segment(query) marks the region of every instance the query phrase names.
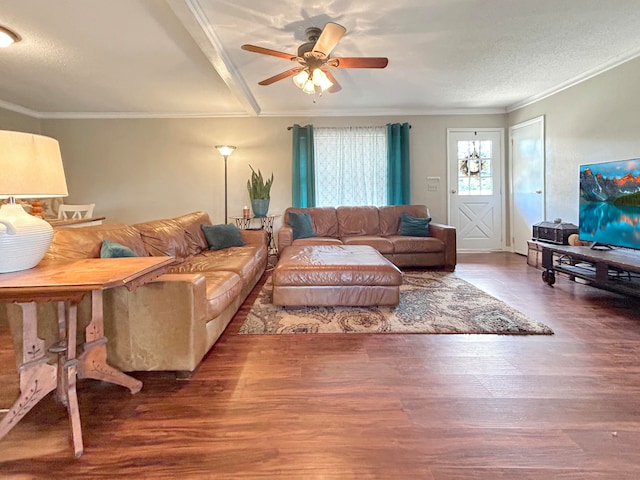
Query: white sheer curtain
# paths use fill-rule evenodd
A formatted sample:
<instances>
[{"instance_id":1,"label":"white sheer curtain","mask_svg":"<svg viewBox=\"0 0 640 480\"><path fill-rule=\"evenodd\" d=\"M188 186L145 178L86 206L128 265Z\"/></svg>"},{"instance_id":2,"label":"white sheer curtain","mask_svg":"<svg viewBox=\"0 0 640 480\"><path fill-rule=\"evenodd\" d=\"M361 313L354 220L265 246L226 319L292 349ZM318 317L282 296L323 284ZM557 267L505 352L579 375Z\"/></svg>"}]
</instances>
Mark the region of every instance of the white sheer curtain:
<instances>
[{"instance_id":1,"label":"white sheer curtain","mask_svg":"<svg viewBox=\"0 0 640 480\"><path fill-rule=\"evenodd\" d=\"M385 205L387 201L387 151L386 128L382 127L355 127L333 128L314 127L314 143L316 190L316 206L363 205Z\"/></svg>"}]
</instances>

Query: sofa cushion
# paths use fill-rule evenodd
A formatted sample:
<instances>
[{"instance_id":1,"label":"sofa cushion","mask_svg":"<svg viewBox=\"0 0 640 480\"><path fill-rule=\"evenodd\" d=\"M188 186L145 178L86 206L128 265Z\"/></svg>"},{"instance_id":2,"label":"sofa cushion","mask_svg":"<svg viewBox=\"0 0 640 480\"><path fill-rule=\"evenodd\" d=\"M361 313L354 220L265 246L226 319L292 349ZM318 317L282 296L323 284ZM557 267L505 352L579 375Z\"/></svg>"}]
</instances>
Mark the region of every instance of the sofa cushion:
<instances>
[{"instance_id":1,"label":"sofa cushion","mask_svg":"<svg viewBox=\"0 0 640 480\"><path fill-rule=\"evenodd\" d=\"M297 239L292 242L292 245L300 246L305 245L341 245L344 243L340 239L332 237L319 237L311 237L307 238Z\"/></svg>"},{"instance_id":2,"label":"sofa cushion","mask_svg":"<svg viewBox=\"0 0 640 480\"><path fill-rule=\"evenodd\" d=\"M387 237L393 244L394 254L400 254L405 253L409 254L420 253L433 253L444 252L445 246L441 240L433 237L417 237L396 235Z\"/></svg>"},{"instance_id":3,"label":"sofa cushion","mask_svg":"<svg viewBox=\"0 0 640 480\"><path fill-rule=\"evenodd\" d=\"M336 212L338 223L338 237L345 237L359 235L380 235L378 207L372 206L346 206L346 207L337 207Z\"/></svg>"},{"instance_id":4,"label":"sofa cushion","mask_svg":"<svg viewBox=\"0 0 640 480\"><path fill-rule=\"evenodd\" d=\"M232 247L243 246L244 244L238 227L232 224L221 224L219 225L201 225L201 228L207 241L210 250L218 250Z\"/></svg>"},{"instance_id":5,"label":"sofa cushion","mask_svg":"<svg viewBox=\"0 0 640 480\"><path fill-rule=\"evenodd\" d=\"M116 242L128 247L139 256L147 256L146 249L139 232L133 227L123 224L112 223L78 228L54 228L53 240L43 260L50 261L68 261L86 258L99 258L102 242L106 239Z\"/></svg>"},{"instance_id":6,"label":"sofa cushion","mask_svg":"<svg viewBox=\"0 0 640 480\"><path fill-rule=\"evenodd\" d=\"M119 243L108 240L103 240L100 252L100 258L111 258L132 257L136 257L138 256L134 251L127 247Z\"/></svg>"},{"instance_id":7,"label":"sofa cushion","mask_svg":"<svg viewBox=\"0 0 640 480\"><path fill-rule=\"evenodd\" d=\"M394 252L393 243L387 238L379 236L367 235L357 235L359 236L347 237L342 237L341 240L346 245L367 245L372 247L382 254L390 254Z\"/></svg>"},{"instance_id":8,"label":"sofa cushion","mask_svg":"<svg viewBox=\"0 0 640 480\"><path fill-rule=\"evenodd\" d=\"M253 245L244 245L246 246L217 250L206 250L200 254L183 263L180 267L189 268L189 272L195 272L195 269L201 269L198 271L231 271L237 273L245 283L250 279L260 275L259 271L263 266L266 261L267 252L265 246Z\"/></svg>"},{"instance_id":9,"label":"sofa cushion","mask_svg":"<svg viewBox=\"0 0 640 480\"><path fill-rule=\"evenodd\" d=\"M337 237L338 233L336 213L336 209L333 207L314 207L310 208L287 208L285 212L284 219L285 225L289 225L289 212L304 213L310 213L312 224L315 234L320 237Z\"/></svg>"},{"instance_id":10,"label":"sofa cushion","mask_svg":"<svg viewBox=\"0 0 640 480\"><path fill-rule=\"evenodd\" d=\"M288 214L290 224L292 228L293 240L302 238L306 238L315 237L315 232L312 225L310 213L290 212Z\"/></svg>"},{"instance_id":11,"label":"sofa cushion","mask_svg":"<svg viewBox=\"0 0 640 480\"><path fill-rule=\"evenodd\" d=\"M148 255L153 256L173 256L177 262L181 262L191 255L189 245L186 239L184 228L174 219L164 219L135 224L132 226L139 231Z\"/></svg>"},{"instance_id":12,"label":"sofa cushion","mask_svg":"<svg viewBox=\"0 0 640 480\"><path fill-rule=\"evenodd\" d=\"M384 236L395 235L399 234L400 230L401 213L405 213L414 217L421 218L425 218L429 217L428 210L425 205L397 205L395 206L385 206L379 207L380 234Z\"/></svg>"},{"instance_id":13,"label":"sofa cushion","mask_svg":"<svg viewBox=\"0 0 640 480\"><path fill-rule=\"evenodd\" d=\"M207 312L206 321L216 317L232 304L241 293L243 285L242 280L239 275L234 272L228 271L212 271L201 273L205 276L206 282Z\"/></svg>"},{"instance_id":14,"label":"sofa cushion","mask_svg":"<svg viewBox=\"0 0 640 480\"><path fill-rule=\"evenodd\" d=\"M203 224L209 225L212 223L208 214L202 211L198 211L174 218L175 222L179 224L184 230L186 244L190 255L194 255L209 248L203 232L200 226Z\"/></svg>"},{"instance_id":15,"label":"sofa cushion","mask_svg":"<svg viewBox=\"0 0 640 480\"><path fill-rule=\"evenodd\" d=\"M400 235L407 236L413 236L424 237L429 236L429 224L432 218L420 218L411 216L403 212L401 215L400 231Z\"/></svg>"}]
</instances>

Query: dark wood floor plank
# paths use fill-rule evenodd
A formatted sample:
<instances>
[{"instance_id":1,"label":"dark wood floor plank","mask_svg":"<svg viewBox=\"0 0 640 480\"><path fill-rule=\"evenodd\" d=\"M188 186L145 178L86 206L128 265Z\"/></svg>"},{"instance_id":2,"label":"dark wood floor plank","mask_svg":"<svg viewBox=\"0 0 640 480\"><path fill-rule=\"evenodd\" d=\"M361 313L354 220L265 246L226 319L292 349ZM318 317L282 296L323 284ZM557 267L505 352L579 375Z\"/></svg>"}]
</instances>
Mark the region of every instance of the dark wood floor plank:
<instances>
[{"instance_id":1,"label":"dark wood floor plank","mask_svg":"<svg viewBox=\"0 0 640 480\"><path fill-rule=\"evenodd\" d=\"M424 479L428 480L507 479L640 479L640 301L559 278L553 289L542 282L540 271L527 266L525 257L506 253L461 255L456 274L555 330L554 336L444 335L238 335L238 331L258 290L253 293L191 378L179 379L172 372L135 372L145 385L136 396L117 386L88 380L79 382L78 392L86 452L79 460L73 459L66 411L50 395L37 405L0 444L0 478L15 479L35 478L282 479ZM0 407L9 407L18 391L14 356L7 326L0 324Z\"/></svg>"}]
</instances>

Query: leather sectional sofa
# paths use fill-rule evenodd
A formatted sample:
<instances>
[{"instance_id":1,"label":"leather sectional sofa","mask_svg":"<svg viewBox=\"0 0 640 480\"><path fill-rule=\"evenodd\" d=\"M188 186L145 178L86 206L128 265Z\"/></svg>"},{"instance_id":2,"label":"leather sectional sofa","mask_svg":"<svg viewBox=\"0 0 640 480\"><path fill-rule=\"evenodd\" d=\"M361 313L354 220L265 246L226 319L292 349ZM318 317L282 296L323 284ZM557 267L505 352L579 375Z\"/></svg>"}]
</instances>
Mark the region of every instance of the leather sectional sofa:
<instances>
[{"instance_id":1,"label":"leather sectional sofa","mask_svg":"<svg viewBox=\"0 0 640 480\"><path fill-rule=\"evenodd\" d=\"M266 233L262 230L240 230L245 245L211 251L201 228L202 224L211 225L209 217L205 212L195 212L175 218L151 221L134 225L108 224L79 228L54 228L54 240L42 262L62 262L85 258L99 257L103 240L110 240L130 248L139 256L174 256L175 263L167 272L156 279L132 291L122 286L104 291L104 321L109 364L124 371L193 371L214 344L265 271L267 260ZM39 321L39 335L44 338L55 338L56 318L54 306L46 304L39 306L39 317L48 316L47 321ZM90 296L86 296L78 306L79 336L90 320ZM19 326L19 309L10 304L7 309L15 343Z\"/></svg>"},{"instance_id":2,"label":"leather sectional sofa","mask_svg":"<svg viewBox=\"0 0 640 480\"><path fill-rule=\"evenodd\" d=\"M417 267L440 268L452 272L456 265L456 232L454 227L435 223L429 223L429 237L424 237L400 235L401 217L402 213L419 218L428 218L428 211L425 205L377 206L314 207L310 208L287 208L283 218L283 225L278 232L278 246L281 251L289 245L368 245L373 247L398 267ZM309 238L294 238L293 231L289 219L289 212L309 213L315 235Z\"/></svg>"}]
</instances>

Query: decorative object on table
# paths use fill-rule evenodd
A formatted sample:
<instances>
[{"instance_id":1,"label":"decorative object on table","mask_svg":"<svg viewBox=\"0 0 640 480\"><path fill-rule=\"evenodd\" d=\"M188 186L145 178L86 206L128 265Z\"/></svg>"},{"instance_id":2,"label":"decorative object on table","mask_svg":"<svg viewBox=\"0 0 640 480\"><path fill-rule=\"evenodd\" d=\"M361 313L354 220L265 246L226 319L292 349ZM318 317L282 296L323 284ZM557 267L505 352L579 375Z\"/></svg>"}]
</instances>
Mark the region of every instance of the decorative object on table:
<instances>
[{"instance_id":1,"label":"decorative object on table","mask_svg":"<svg viewBox=\"0 0 640 480\"><path fill-rule=\"evenodd\" d=\"M249 207L245 205L243 208L243 218L247 219L248 218L250 217L250 211Z\"/></svg>"},{"instance_id":2,"label":"decorative object on table","mask_svg":"<svg viewBox=\"0 0 640 480\"><path fill-rule=\"evenodd\" d=\"M251 201L252 209L256 217L265 217L268 211L270 200L270 190L274 179L273 172L269 179L265 181L259 169L257 173L249 164L252 172L251 179L247 181L247 188Z\"/></svg>"},{"instance_id":3,"label":"decorative object on table","mask_svg":"<svg viewBox=\"0 0 640 480\"><path fill-rule=\"evenodd\" d=\"M569 223L563 223L561 218L557 218L552 222L543 221L538 223L533 226L533 239L544 242L562 245L567 245L569 236L578 233L578 228L576 225Z\"/></svg>"},{"instance_id":4,"label":"decorative object on table","mask_svg":"<svg viewBox=\"0 0 640 480\"><path fill-rule=\"evenodd\" d=\"M36 198L59 197L68 195L64 171L58 141L52 138L26 133L0 130L0 198L9 198L9 203L0 207L0 273L5 273L29 269L38 264L45 254L51 243L53 236L53 230L50 224L41 218L29 215L20 204L15 203L15 198Z\"/></svg>"},{"instance_id":5,"label":"decorative object on table","mask_svg":"<svg viewBox=\"0 0 640 480\"><path fill-rule=\"evenodd\" d=\"M498 299L451 273L431 271L421 272L405 272L400 290L400 303L394 307L279 307L272 304L272 278L268 279L239 330L239 334L370 333L479 334L523 335L551 335L554 331L542 323L532 319Z\"/></svg>"},{"instance_id":6,"label":"decorative object on table","mask_svg":"<svg viewBox=\"0 0 640 480\"><path fill-rule=\"evenodd\" d=\"M37 199L34 199L31 203L31 210L29 213L34 216L44 219L45 218L44 209L41 201Z\"/></svg>"},{"instance_id":7,"label":"decorative object on table","mask_svg":"<svg viewBox=\"0 0 640 480\"><path fill-rule=\"evenodd\" d=\"M228 219L227 206L227 159L233 152L236 148L235 146L225 145L216 145L215 147L220 153L224 159L224 195L225 199L224 208L224 223L227 223Z\"/></svg>"}]
</instances>

